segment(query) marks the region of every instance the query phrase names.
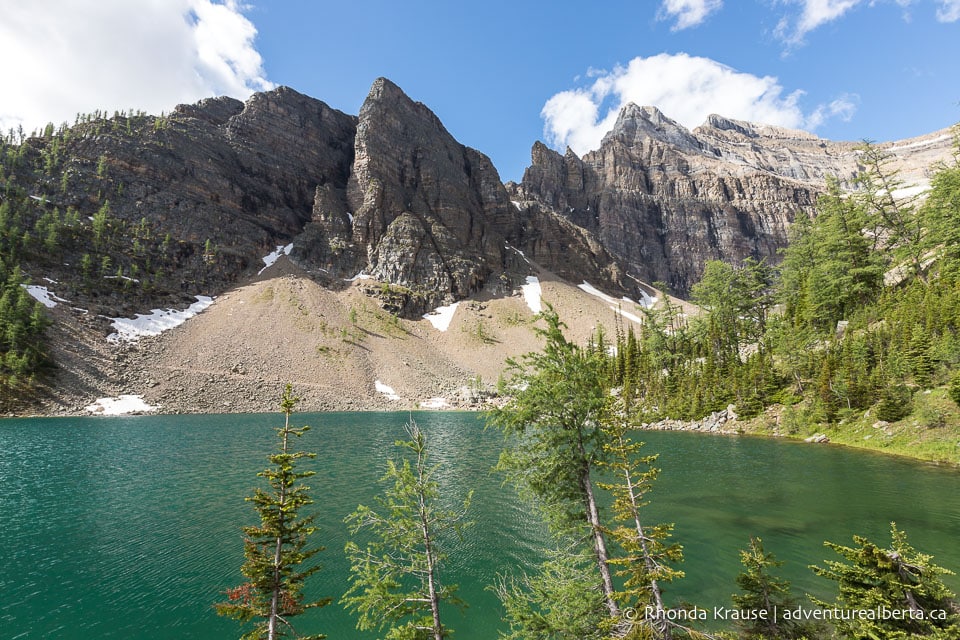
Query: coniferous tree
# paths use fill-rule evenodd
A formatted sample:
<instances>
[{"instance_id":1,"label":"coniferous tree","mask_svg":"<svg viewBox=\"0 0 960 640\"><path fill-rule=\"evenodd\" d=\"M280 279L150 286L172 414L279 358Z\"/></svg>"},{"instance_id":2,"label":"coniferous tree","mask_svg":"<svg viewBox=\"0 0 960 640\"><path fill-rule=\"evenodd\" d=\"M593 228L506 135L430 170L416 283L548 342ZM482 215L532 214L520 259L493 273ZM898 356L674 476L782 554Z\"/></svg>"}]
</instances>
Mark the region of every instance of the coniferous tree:
<instances>
[{"instance_id":1,"label":"coniferous tree","mask_svg":"<svg viewBox=\"0 0 960 640\"><path fill-rule=\"evenodd\" d=\"M866 142L859 147L859 157L865 168L855 179L859 189L852 197L859 202L866 213L869 227L874 240L874 250L884 248L891 256L907 260L913 275L922 278L922 254L924 250L924 239L927 229L916 209L917 195L903 195L903 183L890 165L895 161L894 155Z\"/></svg>"},{"instance_id":2,"label":"coniferous tree","mask_svg":"<svg viewBox=\"0 0 960 640\"><path fill-rule=\"evenodd\" d=\"M765 552L761 538L751 538L748 549L739 551L744 570L735 578L741 592L732 596L735 607L746 614L737 623L741 640L777 640L781 639L798 640L805 638L812 640L820 636L818 627L795 619L786 619L778 613L796 607L798 603L790 592L790 582L773 574L771 570L784 565L771 553Z\"/></svg>"},{"instance_id":3,"label":"coniferous tree","mask_svg":"<svg viewBox=\"0 0 960 640\"><path fill-rule=\"evenodd\" d=\"M861 639L905 640L909 638L933 638L944 640L960 638L960 611L954 595L944 584L941 577L953 573L932 563L932 557L917 551L907 543L906 534L891 523L891 547L885 550L864 537L854 536L855 547L848 547L826 541L825 545L843 557L845 561L825 561L825 567L811 566L815 574L837 582L838 594L835 602L830 603L814 598L814 602L822 608L840 611L874 611L874 616L842 616L833 623L843 637Z\"/></svg>"},{"instance_id":4,"label":"coniferous tree","mask_svg":"<svg viewBox=\"0 0 960 640\"><path fill-rule=\"evenodd\" d=\"M273 640L290 637L306 640L321 640L325 635L299 636L290 619L312 608L327 606L329 597L305 603L303 591L304 581L320 569L319 565L303 567L322 547L307 548L309 536L315 532L314 516L301 516L301 510L313 503L302 480L314 475L314 471L297 471L298 460L314 458L316 454L290 450L290 438L302 436L310 427L293 428L289 422L297 399L288 383L281 398L280 408L284 415L284 426L276 430L280 441L279 452L268 457L272 466L257 474L269 483L270 491L257 488L247 500L253 503L261 524L243 527L246 560L240 570L249 581L226 592L228 600L214 606L218 613L244 622L255 622L254 629L243 635L243 640Z\"/></svg>"},{"instance_id":5,"label":"coniferous tree","mask_svg":"<svg viewBox=\"0 0 960 640\"><path fill-rule=\"evenodd\" d=\"M924 250L940 257L941 264L940 272L950 271L955 277L960 269L960 128L955 128L957 146L952 164L941 166L931 180L931 190L920 212L923 225L927 231L923 245Z\"/></svg>"},{"instance_id":6,"label":"coniferous tree","mask_svg":"<svg viewBox=\"0 0 960 640\"><path fill-rule=\"evenodd\" d=\"M443 539L452 533L459 535L470 500L468 495L460 512L439 507L440 489L434 478L436 467L429 465L425 435L412 420L406 427L410 440L395 443L413 455L414 463L405 457L400 465L389 459L386 473L381 480L388 485L377 509L360 505L346 520L353 536L369 531L373 537L363 546L352 540L344 547L351 564L351 586L340 602L359 615L358 630L388 629L386 640L442 640L452 632L441 621L440 604L463 604L454 596L458 586L442 582L440 568L447 557L443 550Z\"/></svg>"},{"instance_id":7,"label":"coniferous tree","mask_svg":"<svg viewBox=\"0 0 960 640\"><path fill-rule=\"evenodd\" d=\"M510 629L508 633L501 633L501 640L601 640L609 637L611 622L602 592L596 588L596 561L589 549L585 551L579 541L560 536L557 548L546 551L547 558L534 573L525 573L520 577L500 576L492 589L498 596L504 608L504 618Z\"/></svg>"},{"instance_id":8,"label":"coniferous tree","mask_svg":"<svg viewBox=\"0 0 960 640\"><path fill-rule=\"evenodd\" d=\"M611 619L620 618L609 562L609 556L594 485L597 464L605 457L603 443L606 437L600 425L607 401L609 384L604 374L607 355L569 342L562 333L562 322L549 304L542 315L548 327L537 331L547 339L543 351L524 355L520 362L509 361L513 375L504 390L513 396L505 406L492 412L489 421L511 439L511 446L501 454L498 468L506 472L519 491L539 507L553 533L577 540L592 551L597 567L598 587L602 592Z\"/></svg>"},{"instance_id":9,"label":"coniferous tree","mask_svg":"<svg viewBox=\"0 0 960 640\"><path fill-rule=\"evenodd\" d=\"M884 386L880 392L880 400L877 406L877 415L878 419L888 422L895 422L909 415L912 408L912 395L909 389L904 385L900 383L889 383Z\"/></svg>"},{"instance_id":10,"label":"coniferous tree","mask_svg":"<svg viewBox=\"0 0 960 640\"><path fill-rule=\"evenodd\" d=\"M662 584L684 576L682 572L671 566L682 561L682 547L678 544L669 542L672 525L650 525L643 522L641 510L645 503L645 496L660 471L654 465L657 455L639 456L642 443L631 441L627 435L629 424L621 415L625 412L621 402L604 421L604 429L608 437L604 445L608 458L604 465L612 471L614 482L600 483L601 488L612 492L614 517L621 524L609 532L624 552L609 561L620 568L616 574L625 580L617 595L622 605L638 613L625 621L632 627L640 627L653 640L670 640L673 636L673 625L667 614L668 608L663 597ZM651 617L639 613L652 610Z\"/></svg>"},{"instance_id":11,"label":"coniferous tree","mask_svg":"<svg viewBox=\"0 0 960 640\"><path fill-rule=\"evenodd\" d=\"M960 407L960 372L954 375L949 388L949 395L953 402Z\"/></svg>"},{"instance_id":12,"label":"coniferous tree","mask_svg":"<svg viewBox=\"0 0 960 640\"><path fill-rule=\"evenodd\" d=\"M932 354L932 345L930 335L926 328L919 324L913 328L908 349L908 358L915 383L922 389L930 388L935 367Z\"/></svg>"}]
</instances>

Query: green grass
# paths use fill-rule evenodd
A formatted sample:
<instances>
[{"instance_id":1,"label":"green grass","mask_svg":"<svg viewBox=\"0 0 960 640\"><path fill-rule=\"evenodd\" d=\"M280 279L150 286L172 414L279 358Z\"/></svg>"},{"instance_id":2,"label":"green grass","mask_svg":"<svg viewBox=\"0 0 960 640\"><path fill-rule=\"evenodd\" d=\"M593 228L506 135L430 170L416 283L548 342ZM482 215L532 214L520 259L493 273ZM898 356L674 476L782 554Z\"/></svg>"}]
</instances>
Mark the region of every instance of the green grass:
<instances>
[{"instance_id":1,"label":"green grass","mask_svg":"<svg viewBox=\"0 0 960 640\"><path fill-rule=\"evenodd\" d=\"M812 412L800 405L782 410L778 434L794 438L803 439L816 433L825 434L834 443L923 460L960 465L960 409L948 396L946 386L927 391L914 392L912 412L904 418L895 422L883 423L877 420L875 406L868 411L849 412L833 424L813 421ZM768 413L746 422L744 432L774 434L776 425Z\"/></svg>"}]
</instances>

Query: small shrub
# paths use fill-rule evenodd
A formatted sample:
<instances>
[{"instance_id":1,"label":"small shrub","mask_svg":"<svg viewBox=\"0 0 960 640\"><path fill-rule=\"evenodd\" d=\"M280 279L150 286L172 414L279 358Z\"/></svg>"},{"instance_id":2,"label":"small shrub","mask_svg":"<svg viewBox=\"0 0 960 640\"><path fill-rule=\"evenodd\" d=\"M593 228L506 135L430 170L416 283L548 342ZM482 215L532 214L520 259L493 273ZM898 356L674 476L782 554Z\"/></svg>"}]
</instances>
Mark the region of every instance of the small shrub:
<instances>
[{"instance_id":1,"label":"small shrub","mask_svg":"<svg viewBox=\"0 0 960 640\"><path fill-rule=\"evenodd\" d=\"M903 384L896 384L885 387L881 393L880 401L877 407L877 419L889 422L895 422L905 417L911 412L912 406L912 395L909 389Z\"/></svg>"},{"instance_id":2,"label":"small shrub","mask_svg":"<svg viewBox=\"0 0 960 640\"><path fill-rule=\"evenodd\" d=\"M948 393L953 402L960 407L960 372L958 372L953 378L949 387Z\"/></svg>"},{"instance_id":3,"label":"small shrub","mask_svg":"<svg viewBox=\"0 0 960 640\"><path fill-rule=\"evenodd\" d=\"M499 342L495 335L488 329L486 325L481 319L477 319L475 323L471 326L464 326L463 331L467 332L472 338L484 344L491 344Z\"/></svg>"}]
</instances>

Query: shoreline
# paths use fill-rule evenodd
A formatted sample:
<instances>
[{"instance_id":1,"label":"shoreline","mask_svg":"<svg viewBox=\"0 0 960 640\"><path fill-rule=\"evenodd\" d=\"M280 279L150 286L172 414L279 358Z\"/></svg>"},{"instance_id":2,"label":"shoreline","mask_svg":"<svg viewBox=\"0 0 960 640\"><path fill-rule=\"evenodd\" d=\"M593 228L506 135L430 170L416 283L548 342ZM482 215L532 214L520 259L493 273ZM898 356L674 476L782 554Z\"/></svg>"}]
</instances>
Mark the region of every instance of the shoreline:
<instances>
[{"instance_id":1,"label":"shoreline","mask_svg":"<svg viewBox=\"0 0 960 640\"><path fill-rule=\"evenodd\" d=\"M822 425L809 425L814 429L809 436L803 433L785 434L763 426L763 415L742 421L730 405L727 409L715 412L698 420L689 421L670 419L641 424L635 431L679 431L728 437L741 436L782 439L800 444L837 446L880 455L891 456L953 469L960 469L960 458L954 460L925 456L923 450L887 450L883 448L859 445L853 442L838 441L822 433ZM20 419L115 418L146 416L166 416L211 414L232 415L268 415L277 413L277 408L257 406L238 410L211 411L196 407L186 410L165 410L160 406L157 411L137 411L116 415L99 414L87 411L63 411L44 413L5 414L1 420ZM467 403L457 406L452 405L440 408L425 407L416 402L413 406L398 407L389 405L392 401L379 403L361 408L330 407L326 408L306 408L296 412L300 414L329 413L396 413L411 412L434 413L471 413L480 414L493 408L497 403L488 397L485 403Z\"/></svg>"}]
</instances>

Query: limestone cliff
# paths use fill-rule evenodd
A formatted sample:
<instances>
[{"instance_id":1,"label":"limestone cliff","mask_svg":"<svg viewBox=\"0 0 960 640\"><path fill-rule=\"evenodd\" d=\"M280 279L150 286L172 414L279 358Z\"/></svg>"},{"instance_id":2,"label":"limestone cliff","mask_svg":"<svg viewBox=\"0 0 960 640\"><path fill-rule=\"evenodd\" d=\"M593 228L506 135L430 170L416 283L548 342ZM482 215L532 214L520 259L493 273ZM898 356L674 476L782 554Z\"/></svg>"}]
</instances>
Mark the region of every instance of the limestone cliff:
<instances>
[{"instance_id":1,"label":"limestone cliff","mask_svg":"<svg viewBox=\"0 0 960 640\"><path fill-rule=\"evenodd\" d=\"M34 203L24 210L24 223L33 226L72 208L78 224L68 223L55 255L36 246L24 259L27 274L59 280L70 297L107 316L147 308L171 297L223 291L262 266L260 259L279 245L293 244L292 258L331 288L363 272L382 283L368 289L389 310L410 317L485 289L494 295L513 291L536 264L576 283L585 279L613 294L637 295L631 276L648 282L665 281L675 293L686 293L708 259L776 258L794 216L810 212L828 174L848 185L861 166L854 143L830 143L807 133L711 116L702 127L689 131L654 108L627 106L599 149L580 158L568 150L563 156L537 142L522 183L504 185L488 157L457 142L431 111L382 77L375 82L357 117L348 115L286 87L254 95L245 102L222 97L181 106L166 116L99 115L55 134L22 140L15 165L5 170L6 187ZM923 169L950 152L952 137L942 131L920 139L885 145L906 171L904 180L923 183ZM111 242L91 248L91 217L107 204L115 224ZM106 276L132 278L150 272L140 286L106 287ZM76 265L92 257L101 278L77 278Z\"/></svg>"},{"instance_id":2,"label":"limestone cliff","mask_svg":"<svg viewBox=\"0 0 960 640\"><path fill-rule=\"evenodd\" d=\"M735 263L747 257L777 261L777 251L786 244L788 227L797 214L810 215L829 175L848 188L862 168L856 143L833 143L804 132L710 116L705 124L691 132L652 107L624 106L614 128L605 136L599 149L579 157L568 149L563 156L538 142L532 149L532 162L519 185L509 185L514 199L537 204L596 234L607 249L627 263L630 273L650 282L661 281L683 296L701 275L705 261L716 259ZM947 157L952 138L943 131L916 140L879 145L895 157L891 169L900 169L903 181L922 185L933 160Z\"/></svg>"},{"instance_id":3,"label":"limestone cliff","mask_svg":"<svg viewBox=\"0 0 960 640\"><path fill-rule=\"evenodd\" d=\"M525 268L522 258L527 252L542 265L573 277L592 278L621 292L616 260L584 231L536 208L520 212L510 200L495 168L486 156L457 142L427 107L410 99L392 81L377 79L360 111L354 143L354 159L346 185L328 183L317 188L311 222L295 244L294 258L345 279L361 273L397 287L383 291L395 310L412 315L471 295L492 282L503 282L507 290Z\"/></svg>"}]
</instances>

